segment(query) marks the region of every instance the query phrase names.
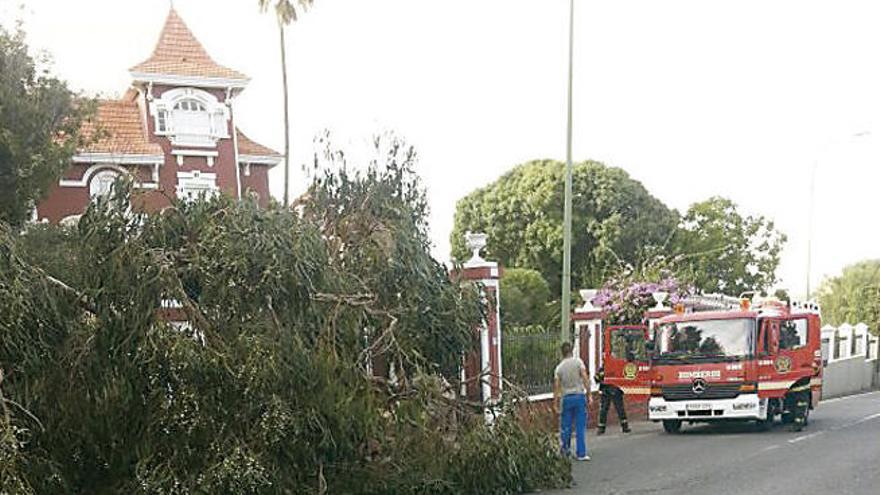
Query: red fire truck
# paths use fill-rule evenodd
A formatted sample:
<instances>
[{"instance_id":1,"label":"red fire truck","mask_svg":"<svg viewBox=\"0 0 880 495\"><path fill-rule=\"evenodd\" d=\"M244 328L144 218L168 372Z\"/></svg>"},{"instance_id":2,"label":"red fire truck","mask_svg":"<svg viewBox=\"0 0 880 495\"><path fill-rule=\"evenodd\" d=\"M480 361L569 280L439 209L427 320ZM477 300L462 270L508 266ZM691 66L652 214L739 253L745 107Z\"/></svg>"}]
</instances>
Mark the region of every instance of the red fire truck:
<instances>
[{"instance_id":1,"label":"red fire truck","mask_svg":"<svg viewBox=\"0 0 880 495\"><path fill-rule=\"evenodd\" d=\"M660 319L648 344L639 346L635 341L639 334L648 340L648 327L608 327L604 341L605 381L631 396L648 395L649 420L662 423L668 433L678 433L684 423L741 420L753 420L762 428L771 426L777 416L797 430L806 425L810 412L821 398L822 367L819 310L814 304L790 305L777 301L758 302L752 308L746 299L741 307L733 310L679 313Z\"/></svg>"}]
</instances>

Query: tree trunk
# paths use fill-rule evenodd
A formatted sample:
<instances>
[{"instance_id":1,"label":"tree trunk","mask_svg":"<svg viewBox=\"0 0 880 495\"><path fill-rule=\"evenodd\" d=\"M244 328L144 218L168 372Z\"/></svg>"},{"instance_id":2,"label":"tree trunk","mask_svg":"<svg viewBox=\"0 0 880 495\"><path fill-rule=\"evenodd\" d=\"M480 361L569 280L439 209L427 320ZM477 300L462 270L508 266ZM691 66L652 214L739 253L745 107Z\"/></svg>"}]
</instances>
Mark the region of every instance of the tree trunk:
<instances>
[{"instance_id":1,"label":"tree trunk","mask_svg":"<svg viewBox=\"0 0 880 495\"><path fill-rule=\"evenodd\" d=\"M289 101L287 71L286 51L285 44L285 27L283 22L279 18L280 47L282 72L283 90L284 120L284 182L283 203L286 208L289 204L289 182L290 160L290 144Z\"/></svg>"}]
</instances>

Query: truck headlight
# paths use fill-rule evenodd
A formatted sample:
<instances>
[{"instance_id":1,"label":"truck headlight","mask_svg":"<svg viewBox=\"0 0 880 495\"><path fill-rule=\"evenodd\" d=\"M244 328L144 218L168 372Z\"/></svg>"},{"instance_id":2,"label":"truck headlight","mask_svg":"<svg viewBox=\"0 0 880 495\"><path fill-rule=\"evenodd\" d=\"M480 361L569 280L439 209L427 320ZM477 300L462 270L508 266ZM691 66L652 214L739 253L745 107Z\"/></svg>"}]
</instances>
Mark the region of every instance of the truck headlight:
<instances>
[{"instance_id":1,"label":"truck headlight","mask_svg":"<svg viewBox=\"0 0 880 495\"><path fill-rule=\"evenodd\" d=\"M758 406L754 403L749 402L751 403L737 403L733 404L733 410L737 410L738 411L754 409Z\"/></svg>"},{"instance_id":2,"label":"truck headlight","mask_svg":"<svg viewBox=\"0 0 880 495\"><path fill-rule=\"evenodd\" d=\"M667 411L667 406L663 405L660 405L656 406L649 406L649 411L655 413L659 413Z\"/></svg>"}]
</instances>

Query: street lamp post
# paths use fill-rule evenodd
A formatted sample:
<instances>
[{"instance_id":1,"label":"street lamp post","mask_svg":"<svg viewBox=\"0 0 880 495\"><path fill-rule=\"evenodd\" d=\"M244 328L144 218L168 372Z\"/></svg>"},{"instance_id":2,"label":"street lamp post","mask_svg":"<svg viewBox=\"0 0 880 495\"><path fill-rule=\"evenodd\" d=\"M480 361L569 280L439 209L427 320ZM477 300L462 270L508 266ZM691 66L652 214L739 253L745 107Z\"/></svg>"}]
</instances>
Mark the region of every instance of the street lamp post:
<instances>
[{"instance_id":1,"label":"street lamp post","mask_svg":"<svg viewBox=\"0 0 880 495\"><path fill-rule=\"evenodd\" d=\"M571 256L572 202L572 138L573 116L572 106L573 90L573 45L574 23L574 0L570 0L568 76L567 138L567 150L565 176L563 232L563 258L562 281L561 310L561 342L569 342L571 338L570 332L571 300Z\"/></svg>"}]
</instances>

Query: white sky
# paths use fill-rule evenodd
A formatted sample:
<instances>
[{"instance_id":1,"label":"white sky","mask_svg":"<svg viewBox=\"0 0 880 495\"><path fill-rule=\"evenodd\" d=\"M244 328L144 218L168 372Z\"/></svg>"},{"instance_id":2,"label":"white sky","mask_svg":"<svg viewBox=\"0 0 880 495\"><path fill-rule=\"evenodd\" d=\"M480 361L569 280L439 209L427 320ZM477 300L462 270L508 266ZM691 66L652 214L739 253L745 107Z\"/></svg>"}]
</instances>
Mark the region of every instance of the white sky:
<instances>
[{"instance_id":1,"label":"white sky","mask_svg":"<svg viewBox=\"0 0 880 495\"><path fill-rule=\"evenodd\" d=\"M748 212L770 216L790 238L779 274L795 295L804 291L810 169L818 162L813 287L824 275L837 273L843 265L880 254L877 196L880 191L880 129L874 127L880 114L879 28L880 4L871 0L613 0L577 0L575 74L575 159L593 158L624 169L667 204L683 211L690 203L718 194L732 198ZM358 143L377 131L394 130L418 148L421 156L420 171L429 189L436 255L445 261L456 199L488 183L518 163L535 158L564 158L567 0L316 0L316 6L289 31L294 192L302 189L306 179L298 166L310 160L314 135L329 128L340 141ZM49 51L55 57L55 71L77 88L106 95L121 94L129 83L127 69L149 56L167 13L169 0L26 0L0 0L0 21L23 17L31 46ZM176 8L216 61L250 75L253 81L237 103L239 125L252 137L279 150L283 143L277 33L272 17L258 13L256 0L175 0ZM272 176L274 193L281 195L281 167ZM872 131L867 137L851 138L861 131Z\"/></svg>"}]
</instances>

